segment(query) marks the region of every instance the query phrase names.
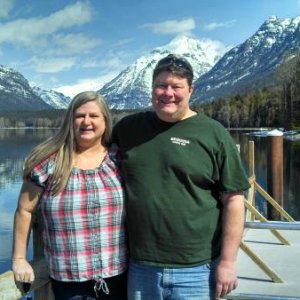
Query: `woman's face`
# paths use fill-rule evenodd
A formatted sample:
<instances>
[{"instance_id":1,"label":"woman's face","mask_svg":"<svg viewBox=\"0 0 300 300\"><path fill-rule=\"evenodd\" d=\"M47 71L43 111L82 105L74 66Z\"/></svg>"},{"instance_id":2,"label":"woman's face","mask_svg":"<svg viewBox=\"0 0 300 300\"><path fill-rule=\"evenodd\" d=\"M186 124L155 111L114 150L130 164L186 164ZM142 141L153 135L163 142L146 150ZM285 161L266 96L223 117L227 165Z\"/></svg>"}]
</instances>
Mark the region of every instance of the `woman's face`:
<instances>
[{"instance_id":1,"label":"woman's face","mask_svg":"<svg viewBox=\"0 0 300 300\"><path fill-rule=\"evenodd\" d=\"M100 143L101 143L101 139L106 127L105 123L105 119L97 102L93 101L89 101L81 106L75 110L74 115L74 121L73 125L76 143L78 147L88 148Z\"/></svg>"}]
</instances>

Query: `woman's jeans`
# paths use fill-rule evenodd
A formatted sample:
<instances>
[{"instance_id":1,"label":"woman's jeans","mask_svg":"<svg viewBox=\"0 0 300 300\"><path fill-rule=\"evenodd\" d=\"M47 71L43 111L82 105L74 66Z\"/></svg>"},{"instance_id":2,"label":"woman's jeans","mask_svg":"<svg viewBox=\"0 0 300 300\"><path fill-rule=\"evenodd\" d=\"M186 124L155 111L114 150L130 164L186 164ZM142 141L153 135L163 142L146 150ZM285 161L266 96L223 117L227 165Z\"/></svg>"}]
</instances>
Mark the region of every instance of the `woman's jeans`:
<instances>
[{"instance_id":1,"label":"woman's jeans","mask_svg":"<svg viewBox=\"0 0 300 300\"><path fill-rule=\"evenodd\" d=\"M104 279L106 286L109 291L109 295L104 292L105 288L97 290L97 295L94 290L96 281L92 280L84 282L65 282L57 281L51 278L52 288L53 292L56 300L94 300L98 299L103 300L127 300L127 272L120 275Z\"/></svg>"},{"instance_id":2,"label":"woman's jeans","mask_svg":"<svg viewBox=\"0 0 300 300\"><path fill-rule=\"evenodd\" d=\"M217 259L212 262L201 266L185 268L164 268L140 264L132 261L130 261L128 277L128 299L131 300L198 300L206 300L215 299L215 270L217 263Z\"/></svg>"}]
</instances>

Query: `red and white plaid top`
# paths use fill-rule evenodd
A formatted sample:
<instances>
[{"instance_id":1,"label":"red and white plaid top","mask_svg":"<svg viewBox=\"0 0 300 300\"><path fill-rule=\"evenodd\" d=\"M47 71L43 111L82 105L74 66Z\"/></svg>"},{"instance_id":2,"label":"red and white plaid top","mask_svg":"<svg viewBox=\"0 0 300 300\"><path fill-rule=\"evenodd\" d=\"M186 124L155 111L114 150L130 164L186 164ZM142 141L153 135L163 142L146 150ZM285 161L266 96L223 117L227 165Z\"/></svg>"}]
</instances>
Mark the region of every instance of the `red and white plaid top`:
<instances>
[{"instance_id":1,"label":"red and white plaid top","mask_svg":"<svg viewBox=\"0 0 300 300\"><path fill-rule=\"evenodd\" d=\"M114 276L126 271L128 258L126 244L124 196L116 160L116 152L111 150L98 168L90 170L83 170L73 167L67 185L57 196L52 196L50 182L54 167L54 156L50 157L35 167L30 176L32 181L46 190L39 201L44 223L44 251L49 267L50 276L56 280L65 281L83 281Z\"/></svg>"}]
</instances>

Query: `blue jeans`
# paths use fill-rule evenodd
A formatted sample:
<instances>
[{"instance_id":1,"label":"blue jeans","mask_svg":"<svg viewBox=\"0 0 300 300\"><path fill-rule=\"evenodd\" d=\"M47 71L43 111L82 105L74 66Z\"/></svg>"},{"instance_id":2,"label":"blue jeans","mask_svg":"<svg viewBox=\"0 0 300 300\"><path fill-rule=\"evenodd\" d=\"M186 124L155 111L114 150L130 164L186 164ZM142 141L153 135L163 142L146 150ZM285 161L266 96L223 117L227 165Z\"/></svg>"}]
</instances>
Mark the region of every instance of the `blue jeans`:
<instances>
[{"instance_id":1,"label":"blue jeans","mask_svg":"<svg viewBox=\"0 0 300 300\"><path fill-rule=\"evenodd\" d=\"M136 262L130 261L128 277L128 300L208 300L215 299L215 270L217 263L217 259L212 262L201 266L185 268L165 268L139 264Z\"/></svg>"}]
</instances>

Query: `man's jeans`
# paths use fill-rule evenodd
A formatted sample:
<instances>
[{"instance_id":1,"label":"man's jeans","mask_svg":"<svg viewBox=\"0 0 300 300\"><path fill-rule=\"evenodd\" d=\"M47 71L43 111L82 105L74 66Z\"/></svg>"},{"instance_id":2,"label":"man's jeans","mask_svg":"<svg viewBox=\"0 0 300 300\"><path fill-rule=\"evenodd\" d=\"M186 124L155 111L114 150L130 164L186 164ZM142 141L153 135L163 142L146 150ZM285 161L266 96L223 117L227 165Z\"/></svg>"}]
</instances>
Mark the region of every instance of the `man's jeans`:
<instances>
[{"instance_id":1,"label":"man's jeans","mask_svg":"<svg viewBox=\"0 0 300 300\"><path fill-rule=\"evenodd\" d=\"M129 266L128 281L128 300L206 300L215 299L215 270L217 263L217 259L212 262L201 266L186 268L164 268L139 264L135 262L131 261Z\"/></svg>"}]
</instances>

